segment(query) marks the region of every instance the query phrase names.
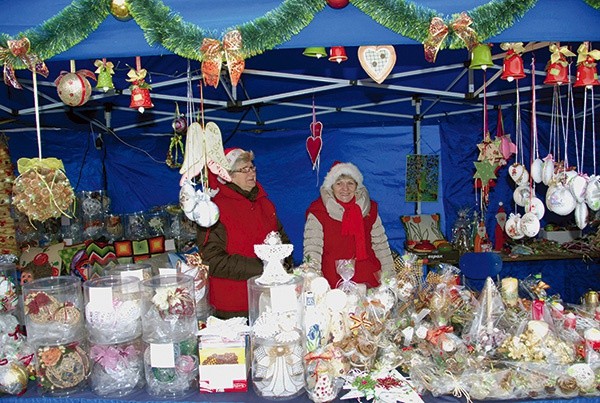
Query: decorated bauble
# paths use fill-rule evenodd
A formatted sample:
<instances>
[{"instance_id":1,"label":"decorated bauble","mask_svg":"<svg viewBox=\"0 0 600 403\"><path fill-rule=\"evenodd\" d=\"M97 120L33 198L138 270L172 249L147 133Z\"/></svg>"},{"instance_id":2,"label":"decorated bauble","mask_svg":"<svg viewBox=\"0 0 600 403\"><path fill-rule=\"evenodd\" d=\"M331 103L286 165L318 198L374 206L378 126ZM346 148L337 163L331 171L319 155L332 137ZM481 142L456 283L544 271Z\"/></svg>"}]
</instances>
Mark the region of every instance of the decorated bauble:
<instances>
[{"instance_id":1,"label":"decorated bauble","mask_svg":"<svg viewBox=\"0 0 600 403\"><path fill-rule=\"evenodd\" d=\"M125 1L126 0L111 0L110 11L113 16L117 19L121 21L129 21L132 17L129 11L129 9Z\"/></svg>"},{"instance_id":2,"label":"decorated bauble","mask_svg":"<svg viewBox=\"0 0 600 403\"><path fill-rule=\"evenodd\" d=\"M568 187L576 201L579 203L583 202L585 200L586 190L588 182L588 176L579 174L571 178L568 182Z\"/></svg>"},{"instance_id":3,"label":"decorated bauble","mask_svg":"<svg viewBox=\"0 0 600 403\"><path fill-rule=\"evenodd\" d=\"M524 235L528 237L535 237L539 233L540 227L540 222L537 216L533 212L525 213L521 219L521 229Z\"/></svg>"},{"instance_id":4,"label":"decorated bauble","mask_svg":"<svg viewBox=\"0 0 600 403\"><path fill-rule=\"evenodd\" d=\"M520 185L514 190L513 195L513 199L518 206L523 207L524 207L526 203L531 196L531 191L528 185Z\"/></svg>"},{"instance_id":5,"label":"decorated bauble","mask_svg":"<svg viewBox=\"0 0 600 403\"><path fill-rule=\"evenodd\" d=\"M71 106L80 106L86 103L89 99L92 91L92 87L86 77L95 79L95 76L90 71L91 77L82 71L77 71L79 72L66 73L59 76L55 81L57 88L58 95L65 104Z\"/></svg>"},{"instance_id":6,"label":"decorated bauble","mask_svg":"<svg viewBox=\"0 0 600 403\"><path fill-rule=\"evenodd\" d=\"M518 186L528 184L529 178L529 174L523 164L515 163L509 167L509 174L511 178Z\"/></svg>"},{"instance_id":7,"label":"decorated bauble","mask_svg":"<svg viewBox=\"0 0 600 403\"><path fill-rule=\"evenodd\" d=\"M12 361L0 366L0 393L4 393L12 395L20 395L26 391L28 383L29 374L25 366L20 361Z\"/></svg>"},{"instance_id":8,"label":"decorated bauble","mask_svg":"<svg viewBox=\"0 0 600 403\"><path fill-rule=\"evenodd\" d=\"M594 387L595 383L595 375L592 369L589 364L585 363L578 363L570 366L567 370L567 374L575 378L580 389L585 390L590 390Z\"/></svg>"},{"instance_id":9,"label":"decorated bauble","mask_svg":"<svg viewBox=\"0 0 600 403\"><path fill-rule=\"evenodd\" d=\"M588 222L588 213L589 215L587 203L583 202L578 202L575 208L575 222L578 228L582 230L587 226Z\"/></svg>"},{"instance_id":10,"label":"decorated bauble","mask_svg":"<svg viewBox=\"0 0 600 403\"><path fill-rule=\"evenodd\" d=\"M532 178L536 183L540 183L542 182L542 178L543 162L540 158L536 158L533 162L530 169L530 173Z\"/></svg>"},{"instance_id":11,"label":"decorated bauble","mask_svg":"<svg viewBox=\"0 0 600 403\"><path fill-rule=\"evenodd\" d=\"M557 183L549 187L546 196L546 205L549 210L559 215L565 216L573 212L576 206L576 201L568 188L561 183Z\"/></svg>"},{"instance_id":12,"label":"decorated bauble","mask_svg":"<svg viewBox=\"0 0 600 403\"><path fill-rule=\"evenodd\" d=\"M537 217L537 218L541 220L545 213L545 207L543 203L538 197L534 196L535 197L528 198L525 203L525 211L534 213Z\"/></svg>"},{"instance_id":13,"label":"decorated bauble","mask_svg":"<svg viewBox=\"0 0 600 403\"><path fill-rule=\"evenodd\" d=\"M187 126L187 121L183 115L181 115L173 120L172 125L173 128L175 132L179 134L183 134L186 133L188 125Z\"/></svg>"},{"instance_id":14,"label":"decorated bauble","mask_svg":"<svg viewBox=\"0 0 600 403\"><path fill-rule=\"evenodd\" d=\"M549 185L554 175L554 162L553 157L550 153L544 160L542 167L542 180L545 185Z\"/></svg>"},{"instance_id":15,"label":"decorated bauble","mask_svg":"<svg viewBox=\"0 0 600 403\"><path fill-rule=\"evenodd\" d=\"M505 224L505 232L510 238L518 240L524 237L523 231L521 227L521 218L520 214L511 213Z\"/></svg>"},{"instance_id":16,"label":"decorated bauble","mask_svg":"<svg viewBox=\"0 0 600 403\"><path fill-rule=\"evenodd\" d=\"M191 214L196 204L195 195L195 190L193 185L187 180L181 187L179 197L180 205L182 209L188 218L192 219Z\"/></svg>"},{"instance_id":17,"label":"decorated bauble","mask_svg":"<svg viewBox=\"0 0 600 403\"><path fill-rule=\"evenodd\" d=\"M345 7L349 4L349 0L326 0L328 5L333 8L336 9L340 9Z\"/></svg>"},{"instance_id":18,"label":"decorated bauble","mask_svg":"<svg viewBox=\"0 0 600 403\"><path fill-rule=\"evenodd\" d=\"M193 211L193 218L196 223L202 227L207 228L213 225L218 221L219 217L219 210L216 204L212 202L209 196L205 193L200 190L196 192L196 204Z\"/></svg>"},{"instance_id":19,"label":"decorated bauble","mask_svg":"<svg viewBox=\"0 0 600 403\"><path fill-rule=\"evenodd\" d=\"M592 175L589 179L588 184L586 189L586 193L585 200L588 206L594 211L600 210L600 176L596 175Z\"/></svg>"}]
</instances>

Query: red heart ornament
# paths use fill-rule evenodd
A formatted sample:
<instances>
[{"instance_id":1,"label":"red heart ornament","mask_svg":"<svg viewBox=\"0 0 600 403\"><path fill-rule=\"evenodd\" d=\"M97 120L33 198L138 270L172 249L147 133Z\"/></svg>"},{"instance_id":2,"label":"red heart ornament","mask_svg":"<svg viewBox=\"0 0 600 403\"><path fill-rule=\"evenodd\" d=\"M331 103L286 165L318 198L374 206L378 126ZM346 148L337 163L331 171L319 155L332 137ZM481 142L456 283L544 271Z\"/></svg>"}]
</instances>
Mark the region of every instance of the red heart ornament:
<instances>
[{"instance_id":1,"label":"red heart ornament","mask_svg":"<svg viewBox=\"0 0 600 403\"><path fill-rule=\"evenodd\" d=\"M314 168L316 164L320 154L322 147L322 140L320 136L314 137L316 136L309 136L306 141L306 148Z\"/></svg>"},{"instance_id":2,"label":"red heart ornament","mask_svg":"<svg viewBox=\"0 0 600 403\"><path fill-rule=\"evenodd\" d=\"M310 130L313 137L321 137L323 126L323 124L319 121L315 121L317 122L312 122L310 125Z\"/></svg>"}]
</instances>

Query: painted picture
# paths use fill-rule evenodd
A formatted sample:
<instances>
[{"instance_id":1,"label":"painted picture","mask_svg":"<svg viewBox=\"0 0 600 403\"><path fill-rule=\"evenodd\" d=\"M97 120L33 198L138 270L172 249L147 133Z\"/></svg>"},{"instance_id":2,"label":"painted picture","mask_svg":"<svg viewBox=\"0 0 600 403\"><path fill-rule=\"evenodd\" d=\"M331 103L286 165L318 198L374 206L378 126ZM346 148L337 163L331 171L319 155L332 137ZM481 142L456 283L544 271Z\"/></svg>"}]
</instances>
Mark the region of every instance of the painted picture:
<instances>
[{"instance_id":1,"label":"painted picture","mask_svg":"<svg viewBox=\"0 0 600 403\"><path fill-rule=\"evenodd\" d=\"M405 200L408 202L432 202L437 201L438 196L439 176L439 155L408 155L406 165L406 193Z\"/></svg>"}]
</instances>

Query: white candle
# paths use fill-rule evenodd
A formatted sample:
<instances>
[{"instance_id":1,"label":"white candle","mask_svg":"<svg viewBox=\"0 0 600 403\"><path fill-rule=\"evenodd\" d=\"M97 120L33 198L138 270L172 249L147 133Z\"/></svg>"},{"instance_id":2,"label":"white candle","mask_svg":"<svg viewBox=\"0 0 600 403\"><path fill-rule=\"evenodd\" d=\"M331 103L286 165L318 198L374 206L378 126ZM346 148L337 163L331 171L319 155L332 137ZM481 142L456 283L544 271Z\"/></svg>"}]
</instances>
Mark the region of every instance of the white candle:
<instances>
[{"instance_id":1,"label":"white candle","mask_svg":"<svg viewBox=\"0 0 600 403\"><path fill-rule=\"evenodd\" d=\"M512 306L516 305L518 298L518 279L511 277L506 277L501 280L501 293L503 298L507 304Z\"/></svg>"},{"instance_id":2,"label":"white candle","mask_svg":"<svg viewBox=\"0 0 600 403\"><path fill-rule=\"evenodd\" d=\"M538 339L542 339L548 334L549 330L549 326L547 322L539 320L531 320L530 322L529 320L527 327Z\"/></svg>"}]
</instances>

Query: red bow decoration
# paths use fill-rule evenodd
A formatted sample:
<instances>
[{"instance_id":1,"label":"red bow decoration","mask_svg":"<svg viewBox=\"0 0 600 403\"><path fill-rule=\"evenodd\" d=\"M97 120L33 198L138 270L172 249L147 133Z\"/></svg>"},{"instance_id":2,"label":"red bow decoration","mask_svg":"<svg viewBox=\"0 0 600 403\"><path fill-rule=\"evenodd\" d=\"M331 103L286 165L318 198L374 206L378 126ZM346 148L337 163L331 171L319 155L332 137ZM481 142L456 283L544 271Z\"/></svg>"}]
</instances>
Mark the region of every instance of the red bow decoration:
<instances>
[{"instance_id":1,"label":"red bow decoration","mask_svg":"<svg viewBox=\"0 0 600 403\"><path fill-rule=\"evenodd\" d=\"M211 85L216 88L219 84L219 80L223 59L223 55L226 60L232 86L236 86L245 67L245 62L242 53L242 38L240 30L233 30L225 34L223 38L222 45L219 40L210 38L204 38L200 50L202 54L202 59L201 70L205 85Z\"/></svg>"},{"instance_id":2,"label":"red bow decoration","mask_svg":"<svg viewBox=\"0 0 600 403\"><path fill-rule=\"evenodd\" d=\"M428 37L424 44L425 59L430 62L435 62L438 53L451 28L456 35L465 43L466 47L470 50L478 43L477 34L470 26L473 22L471 18L466 12L461 12L450 24L450 29L445 23L443 19L439 17L433 17L430 23L428 33Z\"/></svg>"},{"instance_id":3,"label":"red bow decoration","mask_svg":"<svg viewBox=\"0 0 600 403\"><path fill-rule=\"evenodd\" d=\"M40 59L37 55L30 53L30 41L25 37L17 40L7 40L8 49L0 46L0 61L4 61L4 72L3 72L5 84L14 87L12 88L22 89L21 85L16 78L13 65L14 62L13 57L19 58L28 69L34 73L37 73L47 78L49 71L43 60Z\"/></svg>"},{"instance_id":4,"label":"red bow decoration","mask_svg":"<svg viewBox=\"0 0 600 403\"><path fill-rule=\"evenodd\" d=\"M442 326L436 329L431 329L427 331L426 340L430 342L435 345L437 345L445 339L447 333L453 333L453 327L451 326Z\"/></svg>"}]
</instances>

